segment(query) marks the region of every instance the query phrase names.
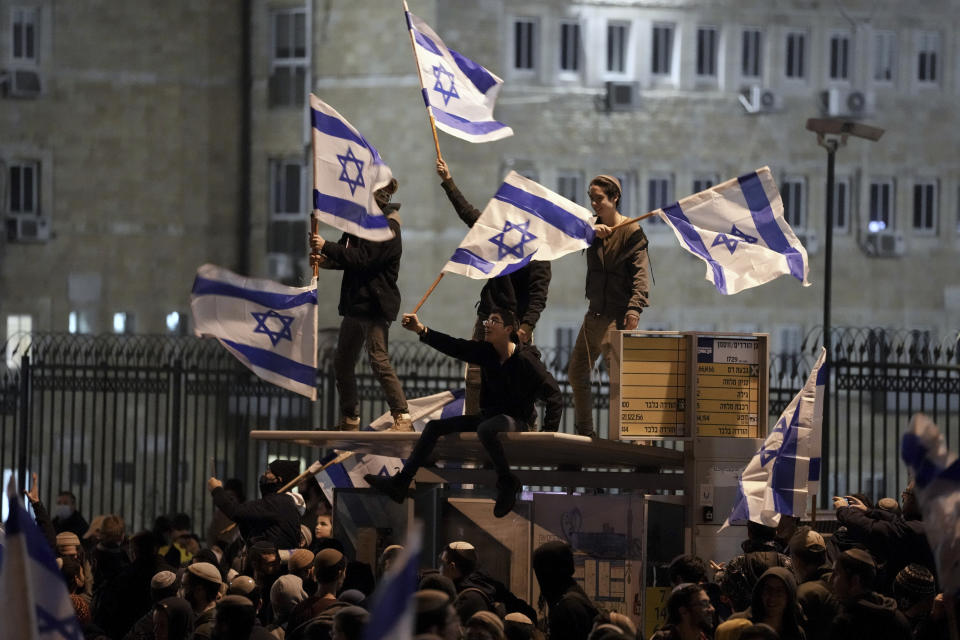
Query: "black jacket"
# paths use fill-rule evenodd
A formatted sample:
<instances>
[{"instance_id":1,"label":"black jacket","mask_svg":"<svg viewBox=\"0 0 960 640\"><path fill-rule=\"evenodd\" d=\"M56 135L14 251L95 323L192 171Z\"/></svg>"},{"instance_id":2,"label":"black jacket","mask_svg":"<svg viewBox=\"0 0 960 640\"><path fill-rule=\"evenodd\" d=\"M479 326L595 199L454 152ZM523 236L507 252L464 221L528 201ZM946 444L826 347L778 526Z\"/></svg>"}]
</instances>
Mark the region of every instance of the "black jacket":
<instances>
[{"instance_id":1,"label":"black jacket","mask_svg":"<svg viewBox=\"0 0 960 640\"><path fill-rule=\"evenodd\" d=\"M506 275L488 279L481 291L477 314L484 318L488 316L493 308L507 309L515 313L520 323L529 327L530 331L534 329L545 307L551 278L551 267L549 261L538 261L534 260L524 267ZM468 202L452 180L443 180L442 185L458 216L471 228L482 213Z\"/></svg>"},{"instance_id":2,"label":"black jacket","mask_svg":"<svg viewBox=\"0 0 960 640\"><path fill-rule=\"evenodd\" d=\"M504 414L516 419L520 424L529 426L529 421L535 410L534 403L537 398L545 403L546 408L543 426L543 431L557 431L562 413L562 396L557 382L544 366L536 349L528 346L517 346L513 354L501 364L499 355L493 345L487 342L455 338L431 329L421 337L421 341L448 355L481 366L481 386L479 403L482 415L487 417Z\"/></svg>"},{"instance_id":3,"label":"black jacket","mask_svg":"<svg viewBox=\"0 0 960 640\"><path fill-rule=\"evenodd\" d=\"M248 542L261 538L267 539L275 543L279 549L293 549L298 547L300 536L300 528L299 513L293 500L287 494L271 494L259 499L238 503L235 498L221 487L216 487L212 493L214 504L231 520L236 522L242 536Z\"/></svg>"},{"instance_id":4,"label":"black jacket","mask_svg":"<svg viewBox=\"0 0 960 640\"><path fill-rule=\"evenodd\" d=\"M861 541L875 558L886 558L883 586L889 585L900 570L910 563L917 563L926 567L936 574L936 566L930 546L925 533L924 524L921 520L909 520L897 514L891 518L884 510L874 509L865 511L848 506L837 509L836 513L838 521L848 528L851 534Z\"/></svg>"},{"instance_id":5,"label":"black jacket","mask_svg":"<svg viewBox=\"0 0 960 640\"><path fill-rule=\"evenodd\" d=\"M831 640L910 640L911 631L908 623L903 614L898 611L895 601L891 599L874 592L868 592L854 602L843 604L841 613L833 622L829 636Z\"/></svg>"},{"instance_id":6,"label":"black jacket","mask_svg":"<svg viewBox=\"0 0 960 640\"><path fill-rule=\"evenodd\" d=\"M517 612L524 613L535 625L537 621L537 613L528 603L511 592L506 585L481 571L476 570L455 584L458 593L454 606L461 620L468 620L475 613L479 611L491 611L502 617L510 613Z\"/></svg>"},{"instance_id":7,"label":"black jacket","mask_svg":"<svg viewBox=\"0 0 960 640\"><path fill-rule=\"evenodd\" d=\"M343 234L338 243L325 243L320 252L328 259L322 264L323 268L344 270L338 308L340 316L395 320L399 311L401 301L399 288L397 284L402 250L401 232L399 218L394 213L401 205L390 203L383 209L388 218L388 224L395 237L380 243L360 238L350 234Z\"/></svg>"},{"instance_id":8,"label":"black jacket","mask_svg":"<svg viewBox=\"0 0 960 640\"><path fill-rule=\"evenodd\" d=\"M831 585L832 567L828 563L817 568L816 573L808 580L800 584L797 588L797 599L803 610L806 620L803 626L807 637L811 640L826 638L831 624L840 611L840 604L832 592Z\"/></svg>"},{"instance_id":9,"label":"black jacket","mask_svg":"<svg viewBox=\"0 0 960 640\"><path fill-rule=\"evenodd\" d=\"M648 241L640 225L629 224L615 229L605 240L597 237L586 252L587 269L585 295L589 303L589 311L620 320L631 310L641 314L643 307L649 306L649 278Z\"/></svg>"}]
</instances>

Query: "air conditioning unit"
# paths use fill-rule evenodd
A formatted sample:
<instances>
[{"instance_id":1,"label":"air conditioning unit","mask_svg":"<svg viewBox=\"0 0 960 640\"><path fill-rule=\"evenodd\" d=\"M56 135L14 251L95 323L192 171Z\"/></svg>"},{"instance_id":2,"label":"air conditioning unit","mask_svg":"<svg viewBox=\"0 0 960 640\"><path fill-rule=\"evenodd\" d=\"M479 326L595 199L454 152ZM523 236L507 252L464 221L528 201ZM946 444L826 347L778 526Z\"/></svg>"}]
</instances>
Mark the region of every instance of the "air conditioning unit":
<instances>
[{"instance_id":1,"label":"air conditioning unit","mask_svg":"<svg viewBox=\"0 0 960 640\"><path fill-rule=\"evenodd\" d=\"M780 108L780 97L772 90L764 88L758 85L753 85L743 90L738 97L741 104L747 113L751 114L772 112Z\"/></svg>"},{"instance_id":2,"label":"air conditioning unit","mask_svg":"<svg viewBox=\"0 0 960 640\"><path fill-rule=\"evenodd\" d=\"M815 231L807 230L795 230L795 234L800 242L806 250L808 255L815 255L819 249L819 240Z\"/></svg>"},{"instance_id":3,"label":"air conditioning unit","mask_svg":"<svg viewBox=\"0 0 960 640\"><path fill-rule=\"evenodd\" d=\"M872 109L872 93L856 90L832 88L820 93L820 107L824 115L832 117L859 117L867 115Z\"/></svg>"},{"instance_id":4,"label":"air conditioning unit","mask_svg":"<svg viewBox=\"0 0 960 640\"><path fill-rule=\"evenodd\" d=\"M41 85L40 76L37 71L29 70L11 70L6 77L4 94L8 97L19 98L34 98L39 96L41 92Z\"/></svg>"},{"instance_id":5,"label":"air conditioning unit","mask_svg":"<svg viewBox=\"0 0 960 640\"><path fill-rule=\"evenodd\" d=\"M902 234L894 231L886 230L883 231L867 233L865 237L865 248L868 256L886 258L902 256L905 252L905 242Z\"/></svg>"},{"instance_id":6,"label":"air conditioning unit","mask_svg":"<svg viewBox=\"0 0 960 640\"><path fill-rule=\"evenodd\" d=\"M631 82L618 82L608 81L606 84L606 91L604 105L607 112L616 111L628 111L633 109L637 106L638 100L638 92L637 83Z\"/></svg>"},{"instance_id":7,"label":"air conditioning unit","mask_svg":"<svg viewBox=\"0 0 960 640\"><path fill-rule=\"evenodd\" d=\"M7 222L7 234L9 242L36 243L50 241L50 227L48 219L35 215L17 215L8 217Z\"/></svg>"}]
</instances>

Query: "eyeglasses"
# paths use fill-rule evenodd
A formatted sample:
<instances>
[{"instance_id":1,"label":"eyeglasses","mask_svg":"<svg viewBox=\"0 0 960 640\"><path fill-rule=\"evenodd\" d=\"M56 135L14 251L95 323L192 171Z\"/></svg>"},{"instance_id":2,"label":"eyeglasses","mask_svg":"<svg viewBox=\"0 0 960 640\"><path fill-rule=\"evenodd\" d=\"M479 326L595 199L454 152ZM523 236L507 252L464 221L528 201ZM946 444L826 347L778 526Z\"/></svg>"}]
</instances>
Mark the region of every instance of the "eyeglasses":
<instances>
[{"instance_id":1,"label":"eyeglasses","mask_svg":"<svg viewBox=\"0 0 960 640\"><path fill-rule=\"evenodd\" d=\"M503 321L500 318L492 317L484 320L483 323L484 326L489 326L498 324L503 325Z\"/></svg>"}]
</instances>

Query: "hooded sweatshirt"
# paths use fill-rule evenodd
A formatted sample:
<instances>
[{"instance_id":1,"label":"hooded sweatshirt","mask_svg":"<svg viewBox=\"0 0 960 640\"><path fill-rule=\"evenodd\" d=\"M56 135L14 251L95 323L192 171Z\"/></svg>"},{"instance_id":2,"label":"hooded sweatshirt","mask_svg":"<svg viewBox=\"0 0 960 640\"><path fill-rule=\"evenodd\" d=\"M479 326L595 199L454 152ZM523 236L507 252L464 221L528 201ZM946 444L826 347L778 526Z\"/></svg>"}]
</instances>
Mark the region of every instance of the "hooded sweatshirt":
<instances>
[{"instance_id":1,"label":"hooded sweatshirt","mask_svg":"<svg viewBox=\"0 0 960 640\"><path fill-rule=\"evenodd\" d=\"M535 551L532 564L544 598L548 606L548 624L550 640L581 640L589 635L598 609L573 579L574 567L570 550L565 544L558 542L544 544Z\"/></svg>"},{"instance_id":2,"label":"hooded sweatshirt","mask_svg":"<svg viewBox=\"0 0 960 640\"><path fill-rule=\"evenodd\" d=\"M763 601L763 589L768 580L778 580L784 584L787 594L785 607L779 632L781 640L806 640L806 636L800 625L804 619L797 598L797 585L793 572L783 567L773 567L765 571L758 580L753 590L750 607L743 612L732 614L731 619L747 618L755 624L764 623L767 615L767 611Z\"/></svg>"},{"instance_id":3,"label":"hooded sweatshirt","mask_svg":"<svg viewBox=\"0 0 960 640\"><path fill-rule=\"evenodd\" d=\"M866 592L852 602L843 603L841 613L835 620L831 628L829 638L839 640L908 640L912 637L909 623L898 609L894 600L875 592Z\"/></svg>"},{"instance_id":4,"label":"hooded sweatshirt","mask_svg":"<svg viewBox=\"0 0 960 640\"><path fill-rule=\"evenodd\" d=\"M191 605L187 600L177 597L171 597L162 600L156 604L156 608L165 612L167 617L167 626L168 632L167 636L169 640L187 640L192 636L194 629L194 614Z\"/></svg>"}]
</instances>

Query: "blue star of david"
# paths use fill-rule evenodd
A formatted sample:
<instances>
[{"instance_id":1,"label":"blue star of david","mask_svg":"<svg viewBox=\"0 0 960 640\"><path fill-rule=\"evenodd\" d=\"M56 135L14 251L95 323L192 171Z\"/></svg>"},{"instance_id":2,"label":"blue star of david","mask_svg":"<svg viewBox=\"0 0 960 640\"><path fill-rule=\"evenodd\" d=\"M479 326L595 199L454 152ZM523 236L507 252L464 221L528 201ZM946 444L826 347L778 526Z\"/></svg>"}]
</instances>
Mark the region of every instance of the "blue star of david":
<instances>
[{"instance_id":1,"label":"blue star of david","mask_svg":"<svg viewBox=\"0 0 960 640\"><path fill-rule=\"evenodd\" d=\"M69 616L62 619L57 618L53 612L47 610L40 605L36 605L36 611L38 627L37 631L41 634L61 635L65 638L82 637L82 630L75 615L71 612Z\"/></svg>"},{"instance_id":2,"label":"blue star of david","mask_svg":"<svg viewBox=\"0 0 960 640\"><path fill-rule=\"evenodd\" d=\"M722 233L717 235L710 248L721 244L725 245L732 255L736 250L739 242L744 241L753 244L757 242L757 238L749 235L740 230L733 224L730 233L734 238Z\"/></svg>"},{"instance_id":3,"label":"blue star of david","mask_svg":"<svg viewBox=\"0 0 960 640\"><path fill-rule=\"evenodd\" d=\"M337 154L337 158L341 165L342 169L339 180L346 183L350 187L351 195L354 195L356 188L365 186L362 170L363 171L364 162L356 157L353 152L351 147L348 146L347 154L343 155ZM346 168L348 164L352 164L356 166L356 178L351 179Z\"/></svg>"},{"instance_id":4,"label":"blue star of david","mask_svg":"<svg viewBox=\"0 0 960 640\"><path fill-rule=\"evenodd\" d=\"M291 325L295 317L291 316L280 315L276 311L272 309L266 312L251 312L251 314L257 321L257 325L253 332L256 333L262 333L268 335L275 348L282 338L292 342ZM266 324L269 319L274 319L279 320L282 326L279 330L274 331Z\"/></svg>"},{"instance_id":5,"label":"blue star of david","mask_svg":"<svg viewBox=\"0 0 960 640\"><path fill-rule=\"evenodd\" d=\"M498 247L498 260L503 260L504 256L511 255L519 259L524 258L524 245L538 238L528 230L530 224L529 220L521 224L515 224L507 220L504 225L503 230L498 234L488 240ZM521 235L519 242L514 245L507 244L506 239L507 234L513 230L519 231Z\"/></svg>"},{"instance_id":6,"label":"blue star of david","mask_svg":"<svg viewBox=\"0 0 960 640\"><path fill-rule=\"evenodd\" d=\"M455 98L459 99L459 95L456 89L454 81L454 74L446 70L443 66L435 65L432 70L436 80L435 85L433 89L442 95L444 100L444 106L448 105L450 99ZM441 76L445 77L449 79L449 89L444 89Z\"/></svg>"},{"instance_id":7,"label":"blue star of david","mask_svg":"<svg viewBox=\"0 0 960 640\"><path fill-rule=\"evenodd\" d=\"M781 417L774 429L772 433L780 433L782 436L779 441L775 446L768 448L765 442L760 451L760 459L762 467L767 465L770 461L780 457L783 447L786 443L788 436L788 426L785 418Z\"/></svg>"}]
</instances>

